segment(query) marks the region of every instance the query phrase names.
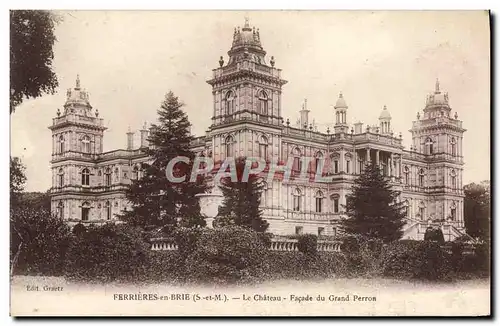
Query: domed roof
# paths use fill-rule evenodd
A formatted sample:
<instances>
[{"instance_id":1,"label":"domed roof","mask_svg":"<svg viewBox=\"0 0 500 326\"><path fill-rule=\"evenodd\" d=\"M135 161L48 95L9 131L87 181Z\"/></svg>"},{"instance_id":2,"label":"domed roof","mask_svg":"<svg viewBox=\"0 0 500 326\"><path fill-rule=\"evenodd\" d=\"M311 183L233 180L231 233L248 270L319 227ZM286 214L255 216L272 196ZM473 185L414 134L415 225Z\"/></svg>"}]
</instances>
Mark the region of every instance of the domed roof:
<instances>
[{"instance_id":1,"label":"domed roof","mask_svg":"<svg viewBox=\"0 0 500 326\"><path fill-rule=\"evenodd\" d=\"M386 105L384 105L383 109L379 117L379 119L391 119L391 116L388 110L387 109Z\"/></svg>"},{"instance_id":2,"label":"domed roof","mask_svg":"<svg viewBox=\"0 0 500 326\"><path fill-rule=\"evenodd\" d=\"M75 87L71 89L71 88L67 90L67 97L66 101L65 106L72 104L72 105L89 107L91 106L89 102L89 96L87 91L80 88L80 79L78 74L77 76L76 83Z\"/></svg>"},{"instance_id":3,"label":"domed roof","mask_svg":"<svg viewBox=\"0 0 500 326\"><path fill-rule=\"evenodd\" d=\"M448 94L440 91L440 85L439 80L436 80L435 91L427 97L426 105L427 107L432 106L443 106L448 107L449 103Z\"/></svg>"},{"instance_id":4,"label":"domed roof","mask_svg":"<svg viewBox=\"0 0 500 326\"><path fill-rule=\"evenodd\" d=\"M335 108L346 108L348 107L344 98L342 92L339 93L339 98L338 98L336 103L334 107Z\"/></svg>"},{"instance_id":5,"label":"domed roof","mask_svg":"<svg viewBox=\"0 0 500 326\"><path fill-rule=\"evenodd\" d=\"M260 34L258 29L256 32L255 27L250 27L248 18L245 18L245 24L241 31L239 27L234 31L232 49L239 47L255 47L262 50L260 39Z\"/></svg>"}]
</instances>

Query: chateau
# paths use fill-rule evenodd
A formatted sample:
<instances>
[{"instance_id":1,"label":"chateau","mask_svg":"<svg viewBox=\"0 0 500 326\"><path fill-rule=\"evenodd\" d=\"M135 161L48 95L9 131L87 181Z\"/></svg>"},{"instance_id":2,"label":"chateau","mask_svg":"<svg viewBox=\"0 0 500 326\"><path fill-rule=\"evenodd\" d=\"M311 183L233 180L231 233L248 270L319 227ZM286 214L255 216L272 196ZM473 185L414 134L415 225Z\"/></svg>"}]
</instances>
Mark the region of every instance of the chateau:
<instances>
[{"instance_id":1,"label":"chateau","mask_svg":"<svg viewBox=\"0 0 500 326\"><path fill-rule=\"evenodd\" d=\"M441 91L438 80L434 91L427 96L426 105L411 124L412 144L408 150L403 147L401 134L394 135L389 111L385 106L381 111L378 124L366 126L359 122L350 127L347 123L348 105L341 92L333 109L335 127L322 132L309 120L307 102L303 104L297 126L282 118L282 90L287 81L282 78L280 69L276 68L274 57L267 58L261 43L259 30L250 27L247 20L244 27L234 30L232 46L228 53L228 62L221 57L211 79L206 82L212 87L213 101L212 122L205 135L194 139L192 147L197 154L212 157L214 161L223 160L227 157L257 156L270 160L286 161L293 156L295 170L302 170L302 157L325 158L327 162L325 168L334 180L329 183L317 183L298 178L288 181L276 180L265 186L261 201L264 217L270 224L269 232L282 235L308 233L323 235L336 235L339 221L343 216L343 206L354 180L368 162L376 161L395 189L401 191L401 201L405 203L407 217L404 238L421 240L428 225L436 225L442 228L446 240L451 240L464 233L464 199L462 180L463 165L462 144L464 130L456 112L452 114L447 93ZM140 164L149 160L142 150L148 146L148 128L145 124L140 131L140 144L133 144L134 132L127 132L127 148L103 152L104 125L98 111L92 108L88 94L81 86L78 76L75 87L68 90L63 112L58 109L57 114L49 128L52 132L52 210L71 224L78 223L100 223L116 219L116 215L129 205L125 197L125 191L130 181L141 177ZM318 161L313 159L307 171L315 171Z\"/></svg>"}]
</instances>

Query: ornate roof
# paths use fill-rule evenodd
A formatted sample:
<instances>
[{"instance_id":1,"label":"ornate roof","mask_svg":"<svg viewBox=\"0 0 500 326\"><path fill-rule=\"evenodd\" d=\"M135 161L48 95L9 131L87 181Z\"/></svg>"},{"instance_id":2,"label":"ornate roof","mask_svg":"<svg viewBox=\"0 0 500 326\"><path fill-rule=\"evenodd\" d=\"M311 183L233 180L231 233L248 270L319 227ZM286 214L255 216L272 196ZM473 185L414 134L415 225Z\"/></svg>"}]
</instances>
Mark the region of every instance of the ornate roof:
<instances>
[{"instance_id":1,"label":"ornate roof","mask_svg":"<svg viewBox=\"0 0 500 326\"><path fill-rule=\"evenodd\" d=\"M344 98L342 92L339 93L339 98L338 98L334 107L335 108L346 108L348 107Z\"/></svg>"},{"instance_id":2,"label":"ornate roof","mask_svg":"<svg viewBox=\"0 0 500 326\"><path fill-rule=\"evenodd\" d=\"M386 105L384 105L383 109L379 117L379 119L385 119L390 120L391 118L391 116L388 110L387 109Z\"/></svg>"}]
</instances>

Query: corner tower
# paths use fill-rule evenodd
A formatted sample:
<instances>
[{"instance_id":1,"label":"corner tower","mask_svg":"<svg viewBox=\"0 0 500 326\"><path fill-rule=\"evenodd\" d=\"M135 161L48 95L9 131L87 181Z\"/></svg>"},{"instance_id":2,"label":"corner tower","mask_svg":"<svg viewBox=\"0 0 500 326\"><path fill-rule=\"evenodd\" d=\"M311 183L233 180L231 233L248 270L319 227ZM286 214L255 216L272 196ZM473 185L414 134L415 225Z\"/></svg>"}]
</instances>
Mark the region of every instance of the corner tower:
<instances>
[{"instance_id":1,"label":"corner tower","mask_svg":"<svg viewBox=\"0 0 500 326\"><path fill-rule=\"evenodd\" d=\"M282 86L287 82L281 78L281 70L276 68L274 58L266 59L266 52L262 47L259 30L254 27L251 27L247 18L243 27L234 28L233 39L231 49L227 53L229 57L227 63L221 55L219 62L219 68L213 70L213 78L206 82L212 86L213 100L213 113L210 133L214 137L212 145L213 155L216 160L231 156L259 156L269 158L278 154L273 151L274 139L281 129L283 121L281 113L281 98Z\"/></svg>"},{"instance_id":2,"label":"corner tower","mask_svg":"<svg viewBox=\"0 0 500 326\"><path fill-rule=\"evenodd\" d=\"M429 210L431 219L442 219L452 222L459 228L464 228L463 185L462 181L463 175L463 166L462 141L465 130L456 112L452 118L448 94L441 91L439 82L437 79L434 92L427 97L422 120L419 112L417 116L417 121L413 121L413 127L409 130L412 134L413 148L420 154L427 164L427 169L418 173L425 179L426 192L430 195Z\"/></svg>"},{"instance_id":3,"label":"corner tower","mask_svg":"<svg viewBox=\"0 0 500 326\"><path fill-rule=\"evenodd\" d=\"M86 221L90 219L90 210L93 200L90 189L94 182L96 157L103 152L103 132L107 129L103 125L103 119L99 118L99 112L91 106L88 92L81 88L79 76L77 76L75 87L67 90L64 111L57 110L57 117L53 118L52 125L48 127L52 132L52 154L51 167L52 171L51 206L52 212L62 218L67 219L71 216Z\"/></svg>"}]
</instances>

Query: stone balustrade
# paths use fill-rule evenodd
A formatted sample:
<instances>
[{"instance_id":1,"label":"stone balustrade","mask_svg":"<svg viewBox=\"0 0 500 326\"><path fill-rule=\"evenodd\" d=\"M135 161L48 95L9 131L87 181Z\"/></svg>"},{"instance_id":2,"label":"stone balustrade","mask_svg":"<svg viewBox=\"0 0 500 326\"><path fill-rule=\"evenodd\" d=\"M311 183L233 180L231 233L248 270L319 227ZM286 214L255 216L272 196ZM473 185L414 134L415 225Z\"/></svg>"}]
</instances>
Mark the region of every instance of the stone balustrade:
<instances>
[{"instance_id":1,"label":"stone balustrade","mask_svg":"<svg viewBox=\"0 0 500 326\"><path fill-rule=\"evenodd\" d=\"M298 240L284 237L277 237L271 239L271 244L269 249L272 251L282 251L287 252L298 251ZM172 239L156 238L151 240L151 250L156 251L171 251L178 250L178 246L174 242ZM318 252L341 252L341 241L323 240L318 240L317 247Z\"/></svg>"}]
</instances>

